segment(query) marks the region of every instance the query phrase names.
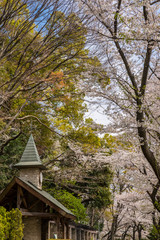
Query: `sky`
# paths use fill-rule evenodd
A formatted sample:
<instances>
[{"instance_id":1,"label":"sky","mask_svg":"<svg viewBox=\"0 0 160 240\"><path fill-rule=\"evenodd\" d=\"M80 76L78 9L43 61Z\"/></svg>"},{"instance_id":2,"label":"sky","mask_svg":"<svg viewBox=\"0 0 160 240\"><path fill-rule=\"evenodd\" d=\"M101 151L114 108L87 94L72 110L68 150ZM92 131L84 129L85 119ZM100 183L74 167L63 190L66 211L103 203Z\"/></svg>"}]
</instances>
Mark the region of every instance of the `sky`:
<instances>
[{"instance_id":1,"label":"sky","mask_svg":"<svg viewBox=\"0 0 160 240\"><path fill-rule=\"evenodd\" d=\"M111 122L109 118L104 112L105 108L106 107L102 105L102 106L99 104L93 103L95 104L91 104L87 102L86 103L88 107L88 111L85 115L85 118L92 118L96 123L104 125L108 125Z\"/></svg>"}]
</instances>

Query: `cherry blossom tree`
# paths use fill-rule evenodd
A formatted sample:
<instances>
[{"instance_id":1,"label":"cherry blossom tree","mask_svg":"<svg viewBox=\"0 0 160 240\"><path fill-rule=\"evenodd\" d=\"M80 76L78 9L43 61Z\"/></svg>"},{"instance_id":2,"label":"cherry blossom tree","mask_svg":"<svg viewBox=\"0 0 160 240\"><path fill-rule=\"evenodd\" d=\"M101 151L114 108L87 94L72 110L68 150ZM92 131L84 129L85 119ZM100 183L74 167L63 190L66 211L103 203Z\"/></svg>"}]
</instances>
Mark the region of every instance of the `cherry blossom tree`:
<instances>
[{"instance_id":1,"label":"cherry blossom tree","mask_svg":"<svg viewBox=\"0 0 160 240\"><path fill-rule=\"evenodd\" d=\"M126 143L126 144L115 138L111 148L107 151L106 147L91 149L91 152L84 152L82 148L77 144L70 143L69 148L72 153L73 161L69 153L69 164L67 165L67 157L60 156L57 160L60 164L64 164L63 160L68 168L64 167L64 172L60 171L59 165L54 164L54 169L56 178L60 178L62 183L67 183L67 179L74 182L77 178L81 184L84 180L83 178L85 173L84 168L88 170L94 168L103 170L107 163L111 167L114 174L114 179L110 186L112 194L112 204L104 206L97 212L96 206L94 209L94 214L92 211L92 216L96 221L95 214L99 219L99 226L103 223L104 227L100 235L101 239L113 239L117 237L124 239L128 236L132 237L134 239L141 239L147 235L150 228L153 223L153 221L158 222L158 215L153 206L150 197L148 193L152 192L154 183L156 179L154 173L149 164L146 164L143 154L136 148L130 144ZM66 187L71 189L77 193L78 188L73 185L70 181ZM86 193L82 191L84 202L88 201ZM73 175L72 168L73 166L75 170ZM98 176L94 179L99 182ZM47 163L52 165L51 160ZM86 175L85 177L85 183L87 180Z\"/></svg>"},{"instance_id":2,"label":"cherry blossom tree","mask_svg":"<svg viewBox=\"0 0 160 240\"><path fill-rule=\"evenodd\" d=\"M147 176L146 174L146 170L144 170L144 166L145 160L142 154L135 149L130 151L119 149L109 157L106 157L106 161L110 162L115 173L113 183L111 187L113 194L113 201L111 205L105 210L104 215L104 228L101 234L102 239L113 239L117 237L124 239L128 236L132 237L132 239L141 239L147 236L150 228L153 223L153 218L154 216L158 222L158 213L155 211L150 198L147 192L148 190L152 191L152 184L154 183L155 177L152 170L150 166L146 166L147 170Z\"/></svg>"},{"instance_id":3,"label":"cherry blossom tree","mask_svg":"<svg viewBox=\"0 0 160 240\"><path fill-rule=\"evenodd\" d=\"M108 80L101 75L100 83L101 87L93 81L91 81L85 85L85 90L92 99L97 96L98 104L102 103L106 114L112 118L112 130L126 133L126 138L131 136L137 138L136 144L139 145L146 160L144 167L150 165L156 178L154 178L153 188L150 193L150 197L155 208L159 211L159 201L158 190L160 186L160 165L159 150L160 136L159 127L160 123L159 96L160 85L159 82L160 78L159 76L160 56L159 51L160 47L159 20L160 1L148 0L141 1L139 0L134 1L128 0L113 0L109 1L99 0L92 1L88 0L77 0L76 3L79 8L79 15L83 17L83 22L88 29L88 47L92 53L99 57L110 78L110 83L108 86ZM90 70L93 72L99 71L98 67Z\"/></svg>"}]
</instances>

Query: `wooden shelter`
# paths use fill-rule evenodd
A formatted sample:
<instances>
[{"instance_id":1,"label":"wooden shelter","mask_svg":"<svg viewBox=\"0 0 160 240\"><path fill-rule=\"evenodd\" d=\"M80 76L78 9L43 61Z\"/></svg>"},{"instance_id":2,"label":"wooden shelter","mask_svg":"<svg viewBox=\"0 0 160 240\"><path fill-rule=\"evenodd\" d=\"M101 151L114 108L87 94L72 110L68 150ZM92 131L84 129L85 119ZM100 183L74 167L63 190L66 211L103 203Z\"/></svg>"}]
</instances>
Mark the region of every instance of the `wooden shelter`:
<instances>
[{"instance_id":1,"label":"wooden shelter","mask_svg":"<svg viewBox=\"0 0 160 240\"><path fill-rule=\"evenodd\" d=\"M0 195L0 205L5 207L7 210L11 210L13 208L18 208L22 213L22 217L24 225L24 240L46 240L52 238L82 240L96 239L96 231L90 228L76 224L74 221L76 218L74 214L48 193L42 189L42 171L46 169L41 162L39 156L34 140L32 135L31 135L19 163L14 166L19 169L19 177L14 177L12 181L8 185L2 192ZM79 229L81 233L86 233L84 234L78 234Z\"/></svg>"}]
</instances>

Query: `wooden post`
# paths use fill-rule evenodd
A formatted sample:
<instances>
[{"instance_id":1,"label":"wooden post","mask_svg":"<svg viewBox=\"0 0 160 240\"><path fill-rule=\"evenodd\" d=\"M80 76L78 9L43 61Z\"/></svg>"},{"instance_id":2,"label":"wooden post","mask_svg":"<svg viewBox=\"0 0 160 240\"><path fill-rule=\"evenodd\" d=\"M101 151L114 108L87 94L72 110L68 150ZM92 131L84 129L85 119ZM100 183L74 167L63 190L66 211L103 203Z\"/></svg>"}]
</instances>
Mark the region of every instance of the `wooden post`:
<instances>
[{"instance_id":1,"label":"wooden post","mask_svg":"<svg viewBox=\"0 0 160 240\"><path fill-rule=\"evenodd\" d=\"M90 240L90 235L88 230L87 233L87 240Z\"/></svg>"},{"instance_id":2,"label":"wooden post","mask_svg":"<svg viewBox=\"0 0 160 240\"><path fill-rule=\"evenodd\" d=\"M90 240L91 240L91 233L90 232L88 233L89 239Z\"/></svg>"},{"instance_id":3,"label":"wooden post","mask_svg":"<svg viewBox=\"0 0 160 240\"><path fill-rule=\"evenodd\" d=\"M17 189L17 208L20 209L21 202L20 191L20 186L18 184Z\"/></svg>"},{"instance_id":4,"label":"wooden post","mask_svg":"<svg viewBox=\"0 0 160 240\"><path fill-rule=\"evenodd\" d=\"M66 239L67 238L66 233L66 229L67 231L66 226L64 222L62 222L63 228L63 239Z\"/></svg>"},{"instance_id":5,"label":"wooden post","mask_svg":"<svg viewBox=\"0 0 160 240\"><path fill-rule=\"evenodd\" d=\"M69 223L65 223L66 229L66 239L70 239L70 228L68 224Z\"/></svg>"},{"instance_id":6,"label":"wooden post","mask_svg":"<svg viewBox=\"0 0 160 240\"><path fill-rule=\"evenodd\" d=\"M77 239L77 230L75 226L75 240Z\"/></svg>"},{"instance_id":7,"label":"wooden post","mask_svg":"<svg viewBox=\"0 0 160 240\"><path fill-rule=\"evenodd\" d=\"M81 240L81 227L79 230L79 239Z\"/></svg>"},{"instance_id":8,"label":"wooden post","mask_svg":"<svg viewBox=\"0 0 160 240\"><path fill-rule=\"evenodd\" d=\"M67 238L70 239L71 239L71 228L66 222L67 230Z\"/></svg>"},{"instance_id":9,"label":"wooden post","mask_svg":"<svg viewBox=\"0 0 160 240\"><path fill-rule=\"evenodd\" d=\"M61 217L57 216L56 225L57 223L57 235L59 236L57 236L59 240L60 236L60 218Z\"/></svg>"},{"instance_id":10,"label":"wooden post","mask_svg":"<svg viewBox=\"0 0 160 240\"><path fill-rule=\"evenodd\" d=\"M48 240L50 237L50 221L48 221Z\"/></svg>"}]
</instances>

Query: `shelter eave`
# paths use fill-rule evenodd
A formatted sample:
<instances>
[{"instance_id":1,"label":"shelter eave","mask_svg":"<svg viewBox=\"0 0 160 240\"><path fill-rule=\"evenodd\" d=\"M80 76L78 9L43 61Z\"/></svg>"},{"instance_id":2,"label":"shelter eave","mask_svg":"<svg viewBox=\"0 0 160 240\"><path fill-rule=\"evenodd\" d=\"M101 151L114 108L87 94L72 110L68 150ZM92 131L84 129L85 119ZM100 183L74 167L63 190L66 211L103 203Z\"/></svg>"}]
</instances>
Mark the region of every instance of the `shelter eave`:
<instances>
[{"instance_id":1,"label":"shelter eave","mask_svg":"<svg viewBox=\"0 0 160 240\"><path fill-rule=\"evenodd\" d=\"M45 166L38 162L34 162L30 161L31 162L27 161L29 162L20 162L14 165L13 167L16 168L20 169L21 168L37 168L37 167L43 170L46 170L47 168Z\"/></svg>"},{"instance_id":2,"label":"shelter eave","mask_svg":"<svg viewBox=\"0 0 160 240\"><path fill-rule=\"evenodd\" d=\"M0 205L2 201L10 190L16 183L16 178L15 176L12 180L2 192L1 191L0 198Z\"/></svg>"}]
</instances>

